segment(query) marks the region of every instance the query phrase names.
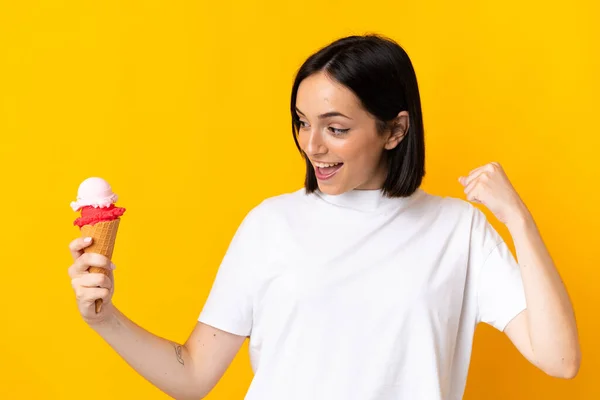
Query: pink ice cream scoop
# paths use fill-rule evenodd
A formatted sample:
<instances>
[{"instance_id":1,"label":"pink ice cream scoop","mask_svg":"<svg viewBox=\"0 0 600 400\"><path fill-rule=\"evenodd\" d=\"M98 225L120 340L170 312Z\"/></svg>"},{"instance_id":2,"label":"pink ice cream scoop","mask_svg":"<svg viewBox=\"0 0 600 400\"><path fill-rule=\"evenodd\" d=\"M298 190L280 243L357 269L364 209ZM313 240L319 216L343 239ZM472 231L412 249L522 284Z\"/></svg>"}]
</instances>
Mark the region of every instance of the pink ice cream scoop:
<instances>
[{"instance_id":1,"label":"pink ice cream scoop","mask_svg":"<svg viewBox=\"0 0 600 400\"><path fill-rule=\"evenodd\" d=\"M83 207L90 206L97 208L106 208L117 201L118 197L112 190L111 186L104 179L96 177L92 177L83 181L78 188L77 201L71 202L71 206L74 211L77 211Z\"/></svg>"}]
</instances>

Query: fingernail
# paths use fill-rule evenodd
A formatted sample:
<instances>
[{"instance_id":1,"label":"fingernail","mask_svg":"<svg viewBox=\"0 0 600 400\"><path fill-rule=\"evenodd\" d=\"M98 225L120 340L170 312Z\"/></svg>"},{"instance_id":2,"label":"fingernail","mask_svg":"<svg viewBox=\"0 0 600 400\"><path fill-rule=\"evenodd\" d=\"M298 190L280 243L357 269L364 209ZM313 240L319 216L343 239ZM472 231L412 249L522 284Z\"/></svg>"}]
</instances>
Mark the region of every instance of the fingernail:
<instances>
[{"instance_id":1,"label":"fingernail","mask_svg":"<svg viewBox=\"0 0 600 400\"><path fill-rule=\"evenodd\" d=\"M85 239L84 237L84 242L86 243L90 243L92 240L92 238L90 237L86 237Z\"/></svg>"}]
</instances>

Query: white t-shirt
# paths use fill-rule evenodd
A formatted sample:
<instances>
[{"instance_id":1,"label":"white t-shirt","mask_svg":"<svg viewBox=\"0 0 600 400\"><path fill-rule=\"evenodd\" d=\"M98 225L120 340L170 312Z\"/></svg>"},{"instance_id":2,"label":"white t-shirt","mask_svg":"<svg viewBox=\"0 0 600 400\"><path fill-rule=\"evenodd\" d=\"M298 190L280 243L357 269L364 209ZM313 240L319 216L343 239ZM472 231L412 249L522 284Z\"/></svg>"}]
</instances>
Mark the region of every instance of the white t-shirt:
<instances>
[{"instance_id":1,"label":"white t-shirt","mask_svg":"<svg viewBox=\"0 0 600 400\"><path fill-rule=\"evenodd\" d=\"M198 320L230 333L249 336L249 352L254 375L245 400L457 400L463 397L471 354L473 335L477 323L485 322L502 331L510 320L526 308L520 269L506 244L479 209L461 199L431 195L419 189L409 198L387 198L378 190L356 190L335 196L318 192L308 195L302 190L268 198L249 212L239 227L221 264L207 300Z\"/></svg>"}]
</instances>

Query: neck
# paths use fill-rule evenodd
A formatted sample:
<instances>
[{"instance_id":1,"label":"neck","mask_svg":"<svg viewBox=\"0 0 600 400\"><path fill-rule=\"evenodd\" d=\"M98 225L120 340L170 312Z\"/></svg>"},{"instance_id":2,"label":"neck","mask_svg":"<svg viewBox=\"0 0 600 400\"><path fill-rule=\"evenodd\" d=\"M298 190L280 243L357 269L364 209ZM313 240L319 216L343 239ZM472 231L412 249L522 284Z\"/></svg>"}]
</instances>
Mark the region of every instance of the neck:
<instances>
[{"instance_id":1,"label":"neck","mask_svg":"<svg viewBox=\"0 0 600 400\"><path fill-rule=\"evenodd\" d=\"M382 189L386 180L388 171L388 157L382 156L379 164L377 168L369 178L366 182L356 187L356 190L375 190Z\"/></svg>"}]
</instances>

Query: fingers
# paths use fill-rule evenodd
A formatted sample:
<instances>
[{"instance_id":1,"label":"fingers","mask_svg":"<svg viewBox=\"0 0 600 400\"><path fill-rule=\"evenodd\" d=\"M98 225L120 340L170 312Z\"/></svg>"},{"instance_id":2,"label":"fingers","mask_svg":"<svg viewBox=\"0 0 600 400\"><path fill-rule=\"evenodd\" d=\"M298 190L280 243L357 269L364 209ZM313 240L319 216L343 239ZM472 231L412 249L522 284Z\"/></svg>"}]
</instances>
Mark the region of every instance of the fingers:
<instances>
[{"instance_id":1,"label":"fingers","mask_svg":"<svg viewBox=\"0 0 600 400\"><path fill-rule=\"evenodd\" d=\"M467 200L476 203L481 203L480 199L478 182L477 181L473 181L467 189L465 189L466 197Z\"/></svg>"},{"instance_id":2,"label":"fingers","mask_svg":"<svg viewBox=\"0 0 600 400\"><path fill-rule=\"evenodd\" d=\"M72 279L72 285L75 290L77 287L90 288L102 288L110 290L113 286L112 280L107 276L103 274L95 273L90 273Z\"/></svg>"},{"instance_id":3,"label":"fingers","mask_svg":"<svg viewBox=\"0 0 600 400\"><path fill-rule=\"evenodd\" d=\"M110 298L110 290L105 288L88 288L80 286L75 286L75 293L77 302L84 308L94 307L96 299L101 299L106 303Z\"/></svg>"},{"instance_id":4,"label":"fingers","mask_svg":"<svg viewBox=\"0 0 600 400\"><path fill-rule=\"evenodd\" d=\"M78 259L83 253L84 255L83 249L91 245L92 241L92 238L77 238L70 243L69 248L71 255L72 256L74 261Z\"/></svg>"},{"instance_id":5,"label":"fingers","mask_svg":"<svg viewBox=\"0 0 600 400\"><path fill-rule=\"evenodd\" d=\"M469 173L466 177L460 177L459 180L462 185L466 187L475 179L480 176L483 172L487 172L492 173L495 169L502 170L502 166L497 162L490 162L490 163L483 165L472 170Z\"/></svg>"},{"instance_id":6,"label":"fingers","mask_svg":"<svg viewBox=\"0 0 600 400\"><path fill-rule=\"evenodd\" d=\"M480 173L482 166L471 171L465 176L461 176L459 177L459 181L465 188L477 175L479 171Z\"/></svg>"},{"instance_id":7,"label":"fingers","mask_svg":"<svg viewBox=\"0 0 600 400\"><path fill-rule=\"evenodd\" d=\"M70 243L69 249L74 261L68 270L72 286L75 293L79 311L86 321L90 322L98 319L101 314L105 313L106 307L102 307L101 313L96 312L96 301L100 299L106 304L110 304L114 288L112 270L115 268L113 263L106 257L101 254L93 252L85 252L85 249L92 244L92 238L77 238ZM104 268L108 273L91 272L90 267Z\"/></svg>"},{"instance_id":8,"label":"fingers","mask_svg":"<svg viewBox=\"0 0 600 400\"><path fill-rule=\"evenodd\" d=\"M102 299L104 303L109 301L112 293L113 283L111 279L104 274L94 273L88 274L72 279L72 284L79 307L83 315L95 315L95 301L98 299Z\"/></svg>"},{"instance_id":9,"label":"fingers","mask_svg":"<svg viewBox=\"0 0 600 400\"><path fill-rule=\"evenodd\" d=\"M89 267L96 267L107 268L110 272L112 264L108 258L100 254L96 253L84 253L76 259L74 263L69 269L69 276L74 278L80 275L88 273Z\"/></svg>"},{"instance_id":10,"label":"fingers","mask_svg":"<svg viewBox=\"0 0 600 400\"><path fill-rule=\"evenodd\" d=\"M477 169L476 169L470 173L467 177L462 179L461 182L465 187L465 191L475 180L485 172L485 168L481 167Z\"/></svg>"},{"instance_id":11,"label":"fingers","mask_svg":"<svg viewBox=\"0 0 600 400\"><path fill-rule=\"evenodd\" d=\"M469 174L472 174L482 169L484 169L490 172L497 168L498 169L502 169L502 167L500 163L498 162L489 162L489 163L482 165L476 168L469 172Z\"/></svg>"}]
</instances>

